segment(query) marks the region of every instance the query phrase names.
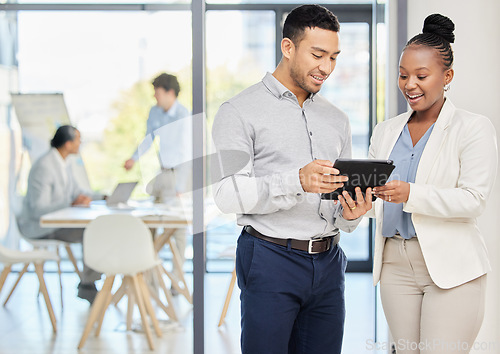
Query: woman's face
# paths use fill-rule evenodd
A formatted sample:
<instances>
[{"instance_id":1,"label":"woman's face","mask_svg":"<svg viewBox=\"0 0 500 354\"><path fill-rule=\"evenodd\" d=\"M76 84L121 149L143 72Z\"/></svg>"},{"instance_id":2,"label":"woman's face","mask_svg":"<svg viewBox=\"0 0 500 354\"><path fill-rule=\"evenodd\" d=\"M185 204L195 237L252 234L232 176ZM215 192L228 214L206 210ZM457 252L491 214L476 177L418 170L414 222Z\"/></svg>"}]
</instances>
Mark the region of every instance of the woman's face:
<instances>
[{"instance_id":1,"label":"woman's face","mask_svg":"<svg viewBox=\"0 0 500 354\"><path fill-rule=\"evenodd\" d=\"M81 142L81 136L79 131L77 130L75 130L75 137L74 139L67 142L67 144L69 151L70 154L77 154L79 151L80 146Z\"/></svg>"},{"instance_id":2,"label":"woman's face","mask_svg":"<svg viewBox=\"0 0 500 354\"><path fill-rule=\"evenodd\" d=\"M424 112L435 107L438 113L444 102L444 86L450 83L453 77L453 70L445 68L439 53L436 49L422 45L414 45L406 48L402 54L400 59L399 74L399 88L412 109L418 112Z\"/></svg>"}]
</instances>

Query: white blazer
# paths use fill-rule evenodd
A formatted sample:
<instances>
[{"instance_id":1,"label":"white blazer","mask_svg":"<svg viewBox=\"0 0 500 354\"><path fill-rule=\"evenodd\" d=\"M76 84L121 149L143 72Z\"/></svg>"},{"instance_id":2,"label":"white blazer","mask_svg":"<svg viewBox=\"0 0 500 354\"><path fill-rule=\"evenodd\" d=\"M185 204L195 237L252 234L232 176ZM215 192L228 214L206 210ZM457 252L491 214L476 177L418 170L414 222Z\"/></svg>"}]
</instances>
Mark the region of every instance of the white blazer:
<instances>
[{"instance_id":1,"label":"white blazer","mask_svg":"<svg viewBox=\"0 0 500 354\"><path fill-rule=\"evenodd\" d=\"M486 117L458 109L446 99L419 162L415 183L411 183L408 201L403 204L403 210L412 214L412 219L423 255L431 278L438 287L447 289L463 284L484 274L491 269L484 240L477 225L476 218L484 211L487 200L495 180L497 168L497 146L495 129ZM409 111L394 118L378 124L373 131L369 153L370 158L388 159L399 136L413 111ZM374 285L380 280L383 252L386 238L382 236L383 214L383 200L376 199L373 209L376 219L376 228L373 275Z\"/></svg>"},{"instance_id":2,"label":"white blazer","mask_svg":"<svg viewBox=\"0 0 500 354\"><path fill-rule=\"evenodd\" d=\"M23 201L23 207L20 215L18 218L18 226L23 235L30 238L39 238L56 230L52 228L40 228L39 221L41 216L50 212L58 210L63 208L70 207L75 198L80 194L83 194L97 198L101 196L84 190L78 186L70 168L66 166L68 178L64 181L62 167L56 156L59 152L52 147L48 152L39 158L32 166L28 179L28 184L27 193Z\"/></svg>"}]
</instances>

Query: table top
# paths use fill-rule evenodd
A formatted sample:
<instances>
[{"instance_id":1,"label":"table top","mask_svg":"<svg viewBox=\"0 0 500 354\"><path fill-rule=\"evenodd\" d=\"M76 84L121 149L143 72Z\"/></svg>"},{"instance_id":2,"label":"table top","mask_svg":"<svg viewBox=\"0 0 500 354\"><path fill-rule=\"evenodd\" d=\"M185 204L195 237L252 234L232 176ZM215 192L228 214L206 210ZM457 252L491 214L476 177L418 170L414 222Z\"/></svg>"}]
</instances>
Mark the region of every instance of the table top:
<instances>
[{"instance_id":1,"label":"table top","mask_svg":"<svg viewBox=\"0 0 500 354\"><path fill-rule=\"evenodd\" d=\"M92 203L90 207L70 207L62 209L43 215L40 220L41 227L52 228L84 228L93 220L102 215L117 214L129 214L141 218L148 227L155 228L161 227L166 228L174 228L185 227L192 223L192 211L188 208L177 207L160 204L156 204L135 206L109 207L103 204L96 204Z\"/></svg>"}]
</instances>

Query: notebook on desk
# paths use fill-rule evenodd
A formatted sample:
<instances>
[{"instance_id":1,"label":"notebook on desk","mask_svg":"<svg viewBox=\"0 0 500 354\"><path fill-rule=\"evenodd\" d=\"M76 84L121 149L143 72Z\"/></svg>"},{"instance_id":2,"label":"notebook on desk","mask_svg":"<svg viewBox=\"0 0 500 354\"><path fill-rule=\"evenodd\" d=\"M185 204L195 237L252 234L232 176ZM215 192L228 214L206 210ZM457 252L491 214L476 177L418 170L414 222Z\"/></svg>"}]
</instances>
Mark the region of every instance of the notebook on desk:
<instances>
[{"instance_id":1,"label":"notebook on desk","mask_svg":"<svg viewBox=\"0 0 500 354\"><path fill-rule=\"evenodd\" d=\"M116 187L112 194L108 197L106 201L106 205L111 207L116 206L121 203L127 203L127 202L131 195L138 182L131 182L119 183Z\"/></svg>"}]
</instances>

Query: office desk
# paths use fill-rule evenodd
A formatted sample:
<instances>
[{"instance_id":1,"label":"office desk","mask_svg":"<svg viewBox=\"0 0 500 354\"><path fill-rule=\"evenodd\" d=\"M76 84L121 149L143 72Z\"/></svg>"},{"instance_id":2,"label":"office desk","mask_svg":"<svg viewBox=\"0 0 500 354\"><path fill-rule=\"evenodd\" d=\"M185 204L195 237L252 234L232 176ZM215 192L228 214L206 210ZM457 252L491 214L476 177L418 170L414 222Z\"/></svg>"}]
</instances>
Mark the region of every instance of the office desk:
<instances>
[{"instance_id":1,"label":"office desk","mask_svg":"<svg viewBox=\"0 0 500 354\"><path fill-rule=\"evenodd\" d=\"M70 207L59 210L43 215L40 220L41 227L50 228L84 228L93 220L102 215L117 214L121 213L130 214L139 218L151 229L163 228L165 232L154 239L155 250L158 252L168 243L173 256L173 261L181 270L180 257L179 251L171 239L172 235L177 229L186 227L192 223L192 213L180 207L176 207L158 204L134 207L115 208L111 208L99 203L94 203L89 207ZM181 274L177 277L163 268L166 275L171 279L173 287L192 304L192 296L187 286L184 276Z\"/></svg>"},{"instance_id":2,"label":"office desk","mask_svg":"<svg viewBox=\"0 0 500 354\"><path fill-rule=\"evenodd\" d=\"M161 206L130 208L110 208L104 205L92 205L89 207L70 207L62 209L46 214L41 217L40 223L41 227L50 228L84 228L93 220L102 215L116 214L123 213L130 214L139 218L149 227L154 229L158 228L173 229L184 227L192 223L192 217L179 208L170 208Z\"/></svg>"}]
</instances>

